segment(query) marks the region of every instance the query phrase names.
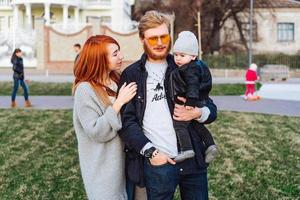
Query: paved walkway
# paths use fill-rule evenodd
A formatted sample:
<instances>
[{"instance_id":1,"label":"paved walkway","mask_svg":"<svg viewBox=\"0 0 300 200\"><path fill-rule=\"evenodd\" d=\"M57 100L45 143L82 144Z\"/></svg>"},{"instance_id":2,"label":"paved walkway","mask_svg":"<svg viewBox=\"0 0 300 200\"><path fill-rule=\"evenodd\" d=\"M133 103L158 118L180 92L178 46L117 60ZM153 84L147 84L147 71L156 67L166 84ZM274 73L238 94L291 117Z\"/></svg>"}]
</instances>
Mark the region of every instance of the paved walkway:
<instances>
[{"instance_id":1,"label":"paved walkway","mask_svg":"<svg viewBox=\"0 0 300 200\"><path fill-rule=\"evenodd\" d=\"M263 84L259 91L258 90L257 94L265 99L272 99L285 100L289 100L300 101L300 84L298 83L267 83Z\"/></svg>"},{"instance_id":2,"label":"paved walkway","mask_svg":"<svg viewBox=\"0 0 300 200\"><path fill-rule=\"evenodd\" d=\"M258 101L245 101L242 97L238 96L214 96L213 99L219 110L233 111L244 112L252 112L257 113L274 114L278 115L295 116L300 116L300 101L281 100L267 99L262 99Z\"/></svg>"},{"instance_id":3,"label":"paved walkway","mask_svg":"<svg viewBox=\"0 0 300 200\"><path fill-rule=\"evenodd\" d=\"M260 113L281 115L292 116L300 116L300 101L279 100L263 99L256 101L245 101L242 97L238 96L214 96L213 99L219 110L229 111L248 112ZM73 105L73 96L31 96L30 98L33 105L33 109L72 109ZM10 108L10 97L6 96L0 96L0 108ZM17 103L19 107L23 107L24 101L23 97L17 96Z\"/></svg>"},{"instance_id":4,"label":"paved walkway","mask_svg":"<svg viewBox=\"0 0 300 200\"><path fill-rule=\"evenodd\" d=\"M35 109L72 109L73 107L73 97L71 96L29 96L30 100L33 106L32 108ZM11 98L10 96L0 96L0 108L10 108ZM17 104L18 107L23 108L24 108L24 97L22 96L17 96L16 100Z\"/></svg>"}]
</instances>

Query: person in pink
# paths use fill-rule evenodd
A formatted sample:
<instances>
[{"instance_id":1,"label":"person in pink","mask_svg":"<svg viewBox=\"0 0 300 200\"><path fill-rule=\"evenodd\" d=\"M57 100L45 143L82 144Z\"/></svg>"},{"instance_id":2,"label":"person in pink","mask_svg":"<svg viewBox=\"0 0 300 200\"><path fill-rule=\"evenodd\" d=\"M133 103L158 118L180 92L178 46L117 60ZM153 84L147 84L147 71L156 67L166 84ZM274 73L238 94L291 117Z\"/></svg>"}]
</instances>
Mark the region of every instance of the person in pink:
<instances>
[{"instance_id":1,"label":"person in pink","mask_svg":"<svg viewBox=\"0 0 300 200\"><path fill-rule=\"evenodd\" d=\"M254 63L252 63L247 71L245 76L246 80L246 87L245 96L245 100L255 100L260 99L260 97L255 95L255 82L260 78L257 75L257 65Z\"/></svg>"}]
</instances>

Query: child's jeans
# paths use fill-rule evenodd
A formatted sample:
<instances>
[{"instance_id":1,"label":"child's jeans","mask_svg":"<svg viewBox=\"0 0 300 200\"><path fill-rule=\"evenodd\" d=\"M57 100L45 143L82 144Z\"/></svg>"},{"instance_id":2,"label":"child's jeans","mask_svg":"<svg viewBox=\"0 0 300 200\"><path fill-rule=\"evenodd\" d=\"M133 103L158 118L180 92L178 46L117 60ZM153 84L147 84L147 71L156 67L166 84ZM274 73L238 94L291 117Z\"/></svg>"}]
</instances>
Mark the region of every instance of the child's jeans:
<instances>
[{"instance_id":1,"label":"child's jeans","mask_svg":"<svg viewBox=\"0 0 300 200\"><path fill-rule=\"evenodd\" d=\"M175 130L179 145L180 145L180 151L184 151L191 150L193 149L190 136L189 134L188 127L190 123L190 121L179 121L173 120L173 125Z\"/></svg>"}]
</instances>

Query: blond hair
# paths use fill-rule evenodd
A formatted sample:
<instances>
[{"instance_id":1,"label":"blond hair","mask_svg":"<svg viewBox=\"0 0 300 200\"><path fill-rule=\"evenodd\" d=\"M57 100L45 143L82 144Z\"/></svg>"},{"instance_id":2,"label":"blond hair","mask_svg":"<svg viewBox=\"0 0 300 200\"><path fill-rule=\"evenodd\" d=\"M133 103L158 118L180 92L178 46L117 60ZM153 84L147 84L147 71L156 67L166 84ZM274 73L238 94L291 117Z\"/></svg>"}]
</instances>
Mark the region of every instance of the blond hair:
<instances>
[{"instance_id":1,"label":"blond hair","mask_svg":"<svg viewBox=\"0 0 300 200\"><path fill-rule=\"evenodd\" d=\"M139 31L139 37L143 39L145 31L152 28L155 28L163 24L166 24L169 30L170 26L170 17L163 13L153 10L145 13L145 14L141 19L139 23L138 29Z\"/></svg>"}]
</instances>

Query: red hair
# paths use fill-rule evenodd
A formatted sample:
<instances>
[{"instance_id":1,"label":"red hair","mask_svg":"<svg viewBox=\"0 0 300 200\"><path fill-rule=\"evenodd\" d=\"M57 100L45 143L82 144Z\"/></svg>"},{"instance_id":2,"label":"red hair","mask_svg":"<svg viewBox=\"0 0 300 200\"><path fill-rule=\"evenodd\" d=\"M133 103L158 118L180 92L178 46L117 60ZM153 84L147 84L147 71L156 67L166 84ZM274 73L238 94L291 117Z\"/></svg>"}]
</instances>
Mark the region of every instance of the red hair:
<instances>
[{"instance_id":1,"label":"red hair","mask_svg":"<svg viewBox=\"0 0 300 200\"><path fill-rule=\"evenodd\" d=\"M116 92L113 91L106 86L105 83L108 73L109 73L109 78L118 84L119 82L119 74L113 71L109 72L109 68L108 47L107 49L108 44L116 44L120 48L119 44L116 40L109 36L103 35L97 35L95 36L91 36L85 43L78 59L75 65L74 70L75 80L73 86L73 94L75 91L77 86L82 82L88 82L92 86L100 100L107 106L111 104L111 103L108 97L111 96L116 96Z\"/></svg>"}]
</instances>

